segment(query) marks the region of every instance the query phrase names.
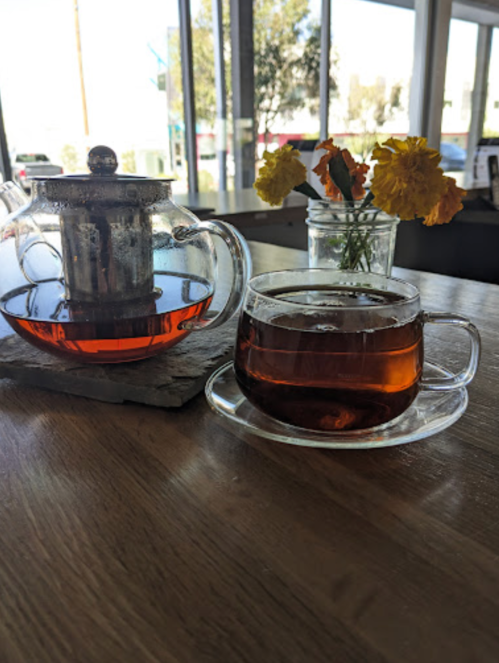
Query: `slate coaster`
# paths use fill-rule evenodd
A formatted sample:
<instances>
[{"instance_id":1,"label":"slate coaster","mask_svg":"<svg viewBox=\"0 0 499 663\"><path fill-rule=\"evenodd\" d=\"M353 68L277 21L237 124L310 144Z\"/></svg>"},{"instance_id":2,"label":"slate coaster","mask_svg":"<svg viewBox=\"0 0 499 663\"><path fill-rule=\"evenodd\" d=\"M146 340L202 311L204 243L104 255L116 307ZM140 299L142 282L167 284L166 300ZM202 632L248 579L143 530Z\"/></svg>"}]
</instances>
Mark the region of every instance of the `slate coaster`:
<instances>
[{"instance_id":1,"label":"slate coaster","mask_svg":"<svg viewBox=\"0 0 499 663\"><path fill-rule=\"evenodd\" d=\"M0 378L9 378L24 384L114 403L129 401L162 407L179 407L203 390L206 382L215 369L232 358L238 319L234 319L215 329L192 333L177 345L161 354L141 361L119 364L83 364L61 359L39 350L15 334L0 339Z\"/></svg>"}]
</instances>

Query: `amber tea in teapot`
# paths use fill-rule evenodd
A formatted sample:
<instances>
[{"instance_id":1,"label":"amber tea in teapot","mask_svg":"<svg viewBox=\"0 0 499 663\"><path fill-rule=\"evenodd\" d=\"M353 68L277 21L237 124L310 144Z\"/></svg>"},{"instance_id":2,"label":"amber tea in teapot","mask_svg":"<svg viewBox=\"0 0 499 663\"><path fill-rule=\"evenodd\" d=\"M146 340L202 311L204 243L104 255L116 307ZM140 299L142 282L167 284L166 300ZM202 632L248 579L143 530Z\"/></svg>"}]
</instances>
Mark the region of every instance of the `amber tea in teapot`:
<instances>
[{"instance_id":1,"label":"amber tea in teapot","mask_svg":"<svg viewBox=\"0 0 499 663\"><path fill-rule=\"evenodd\" d=\"M34 194L31 203L19 198L18 208L4 220L0 235L0 311L15 331L37 347L73 360L96 363L131 361L152 356L179 342L190 332L216 327L235 314L241 302L251 262L245 241L231 225L217 220L201 221L171 200L170 181L116 174L117 162L115 153L107 147L99 146L90 151L88 160L89 174L34 179ZM221 237L232 261L232 283L225 305L220 312L207 315L218 281L216 249L212 239L214 235ZM12 205L12 182L0 187L0 197Z\"/></svg>"},{"instance_id":2,"label":"amber tea in teapot","mask_svg":"<svg viewBox=\"0 0 499 663\"><path fill-rule=\"evenodd\" d=\"M181 325L187 321L199 319L209 307L213 296L213 289L207 281L165 273L159 273L154 275L158 295L149 302L136 302L134 310L129 304L126 316L121 315L118 305L109 305L95 317L84 307L76 308L64 300L61 284L56 280L37 285L28 286L13 292L0 300L0 310L13 329L21 336L41 349L54 352L71 360L104 363L111 363L150 357L176 344L190 332ZM54 301L60 303L54 312Z\"/></svg>"}]
</instances>

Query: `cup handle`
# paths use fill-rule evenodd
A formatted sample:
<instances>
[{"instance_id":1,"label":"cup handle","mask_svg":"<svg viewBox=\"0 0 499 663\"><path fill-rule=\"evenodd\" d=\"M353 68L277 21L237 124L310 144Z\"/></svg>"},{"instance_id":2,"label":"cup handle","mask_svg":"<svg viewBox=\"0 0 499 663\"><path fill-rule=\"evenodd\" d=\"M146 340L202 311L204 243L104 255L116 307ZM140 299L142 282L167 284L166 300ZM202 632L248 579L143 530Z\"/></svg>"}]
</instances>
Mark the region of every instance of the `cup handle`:
<instances>
[{"instance_id":1,"label":"cup handle","mask_svg":"<svg viewBox=\"0 0 499 663\"><path fill-rule=\"evenodd\" d=\"M179 242L187 241L201 232L207 232L222 238L232 258L233 275L230 293L223 309L212 318L206 318L194 320L187 320L182 323L182 328L191 331L199 331L204 329L217 327L231 318L238 310L242 303L245 293L245 286L251 272L252 266L251 256L246 242L242 235L231 225L219 220L206 220L197 222L188 226L181 226L174 229L172 234L175 240Z\"/></svg>"},{"instance_id":2,"label":"cup handle","mask_svg":"<svg viewBox=\"0 0 499 663\"><path fill-rule=\"evenodd\" d=\"M423 323L442 325L456 325L468 332L470 340L470 352L467 366L459 373L453 376L438 378L422 378L421 383L421 390L442 391L452 390L461 388L469 384L475 376L478 366L480 356L481 348L480 336L477 328L470 320L458 314L442 312L428 312L422 311L422 317Z\"/></svg>"}]
</instances>

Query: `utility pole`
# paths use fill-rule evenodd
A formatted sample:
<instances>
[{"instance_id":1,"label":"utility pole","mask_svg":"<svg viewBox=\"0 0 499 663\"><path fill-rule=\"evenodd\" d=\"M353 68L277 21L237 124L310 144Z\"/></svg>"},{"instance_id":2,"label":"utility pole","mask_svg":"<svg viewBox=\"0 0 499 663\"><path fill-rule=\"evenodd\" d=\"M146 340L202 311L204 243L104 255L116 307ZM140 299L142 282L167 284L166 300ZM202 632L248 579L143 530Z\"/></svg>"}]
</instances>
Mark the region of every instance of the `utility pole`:
<instances>
[{"instance_id":1,"label":"utility pole","mask_svg":"<svg viewBox=\"0 0 499 663\"><path fill-rule=\"evenodd\" d=\"M89 128L84 78L82 56L80 30L78 0L74 0L74 7L75 27L76 39L80 81L82 105L84 125L84 130L86 142L86 148L88 152L90 150L89 141Z\"/></svg>"}]
</instances>

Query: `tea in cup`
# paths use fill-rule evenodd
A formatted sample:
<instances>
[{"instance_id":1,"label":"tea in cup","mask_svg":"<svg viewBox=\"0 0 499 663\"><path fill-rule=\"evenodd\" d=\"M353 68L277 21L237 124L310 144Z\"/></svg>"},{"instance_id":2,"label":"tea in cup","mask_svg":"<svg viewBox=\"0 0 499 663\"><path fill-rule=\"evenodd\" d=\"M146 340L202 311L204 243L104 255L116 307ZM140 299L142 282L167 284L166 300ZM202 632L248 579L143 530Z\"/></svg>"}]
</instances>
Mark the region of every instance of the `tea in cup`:
<instances>
[{"instance_id":1,"label":"tea in cup","mask_svg":"<svg viewBox=\"0 0 499 663\"><path fill-rule=\"evenodd\" d=\"M404 414L421 390L457 390L469 383L476 373L480 351L480 341L477 329L469 320L457 314L425 312L421 310L419 291L415 286L401 280L371 273L335 271L327 269L298 269L261 274L249 280L239 323L234 365L237 382L250 403L266 414L282 422L310 430L337 431L360 430L385 424ZM456 325L468 331L471 349L468 364L457 376L428 379L423 377L424 355L423 328L426 323Z\"/></svg>"}]
</instances>

